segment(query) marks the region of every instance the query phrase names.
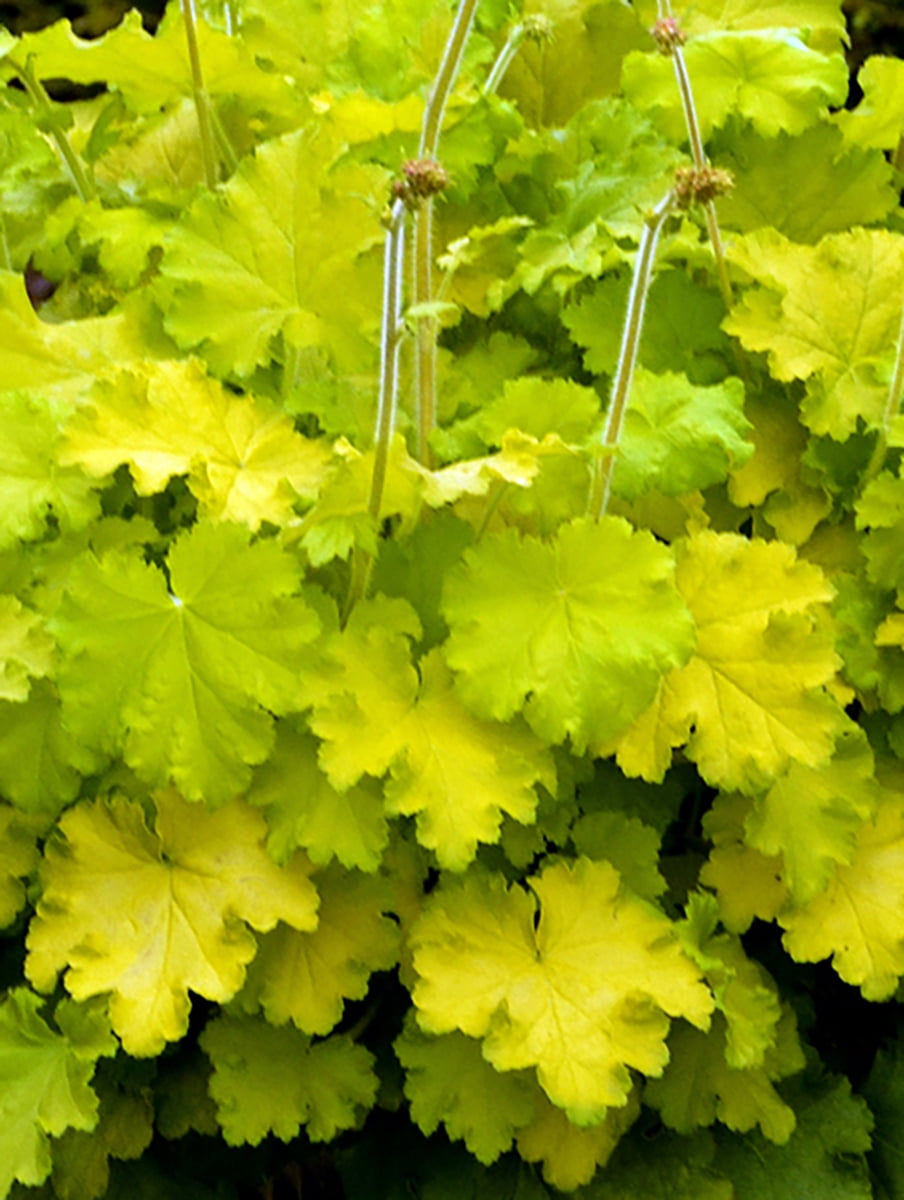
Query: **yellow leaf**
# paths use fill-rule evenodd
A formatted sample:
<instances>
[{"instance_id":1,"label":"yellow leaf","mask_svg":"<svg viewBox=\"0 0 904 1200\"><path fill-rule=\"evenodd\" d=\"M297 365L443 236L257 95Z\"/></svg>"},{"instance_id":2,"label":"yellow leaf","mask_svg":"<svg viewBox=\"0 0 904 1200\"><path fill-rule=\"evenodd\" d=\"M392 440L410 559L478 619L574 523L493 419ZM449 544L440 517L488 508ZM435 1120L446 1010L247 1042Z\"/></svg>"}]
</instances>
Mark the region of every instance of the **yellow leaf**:
<instances>
[{"instance_id":1,"label":"yellow leaf","mask_svg":"<svg viewBox=\"0 0 904 1200\"><path fill-rule=\"evenodd\" d=\"M783 865L781 856L768 857L746 845L744 838L745 821L752 806L752 800L740 795L722 795L704 818L704 831L715 845L708 860L701 869L700 882L717 893L722 924L733 933L745 932L755 918L772 921L788 901L788 893L782 878Z\"/></svg>"},{"instance_id":2,"label":"yellow leaf","mask_svg":"<svg viewBox=\"0 0 904 1200\"><path fill-rule=\"evenodd\" d=\"M53 841L47 846L43 875L44 892L28 934L26 973L37 989L49 991L62 971L67 989L77 1000L110 992L110 1022L132 1056L156 1056L167 1042L183 1036L188 1024L189 990L219 1003L230 999L242 985L246 964L255 956L256 942L245 923L265 932L281 920L306 930L317 924L317 894L308 877L310 866L301 855L285 868L276 867L263 848L267 828L261 815L237 800L214 812L186 802L173 790L157 793L155 832L148 830L141 805L124 797L74 806L59 822L65 841Z\"/></svg>"},{"instance_id":3,"label":"yellow leaf","mask_svg":"<svg viewBox=\"0 0 904 1200\"><path fill-rule=\"evenodd\" d=\"M833 591L818 566L796 559L792 547L704 530L677 547L676 583L698 627L694 658L662 679L655 703L627 732L600 749L613 751L625 772L660 781L670 760L669 749L687 742L687 753L708 783L730 789L763 788L793 760L814 767L826 761L845 722L844 713L823 689L833 680L838 662L826 613Z\"/></svg>"},{"instance_id":4,"label":"yellow leaf","mask_svg":"<svg viewBox=\"0 0 904 1200\"><path fill-rule=\"evenodd\" d=\"M845 982L860 987L865 999L879 1001L891 997L904 970L904 804L898 795L888 794L873 819L862 826L851 865L839 866L827 889L806 905L779 915L779 920L785 929L783 943L796 961L815 962L831 955L834 968Z\"/></svg>"},{"instance_id":5,"label":"yellow leaf","mask_svg":"<svg viewBox=\"0 0 904 1200\"><path fill-rule=\"evenodd\" d=\"M144 495L161 491L172 476L185 474L204 511L213 519L245 523L255 530L265 521L280 526L290 517L296 498L314 499L327 476L328 445L300 436L287 415L248 396L235 396L206 374L196 361L146 361L93 388L90 407L82 408L69 423L61 462L78 465L95 477L110 473L123 463L129 463L138 493Z\"/></svg>"},{"instance_id":6,"label":"yellow leaf","mask_svg":"<svg viewBox=\"0 0 904 1200\"><path fill-rule=\"evenodd\" d=\"M516 885L509 888L499 876L473 874L433 892L410 935L419 980L412 991L420 1025L430 1034L458 1031L484 1040L483 1056L499 1071L533 1067L547 1096L580 1126L600 1123L608 1108L626 1105L632 1086L629 1067L656 1076L669 1060L665 1042L670 1016L685 1016L696 1025L706 1026L713 1004L697 969L683 953L672 924L658 909L627 892L611 864L580 858L574 864L556 863L529 880L534 897Z\"/></svg>"}]
</instances>

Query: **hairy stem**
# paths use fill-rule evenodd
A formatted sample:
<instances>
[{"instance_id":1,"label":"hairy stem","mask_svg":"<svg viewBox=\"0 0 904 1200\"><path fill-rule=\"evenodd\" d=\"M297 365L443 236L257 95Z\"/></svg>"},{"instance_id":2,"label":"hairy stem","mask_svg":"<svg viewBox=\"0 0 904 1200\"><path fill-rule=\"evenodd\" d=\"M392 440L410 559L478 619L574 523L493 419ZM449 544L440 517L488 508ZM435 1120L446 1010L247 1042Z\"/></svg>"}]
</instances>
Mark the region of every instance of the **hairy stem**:
<instances>
[{"instance_id":1,"label":"hairy stem","mask_svg":"<svg viewBox=\"0 0 904 1200\"><path fill-rule=\"evenodd\" d=\"M525 37L525 27L523 21L514 25L491 68L482 89L482 94L486 96L494 94L497 90L501 81L515 57Z\"/></svg>"},{"instance_id":2,"label":"hairy stem","mask_svg":"<svg viewBox=\"0 0 904 1200\"><path fill-rule=\"evenodd\" d=\"M51 118L48 124L48 134L53 142L59 157L68 173L79 197L85 204L96 197L96 189L93 181L87 172L81 160L74 150L64 130L58 127L52 119L54 105L34 71L30 58L23 67L8 57L6 60L21 81L33 103Z\"/></svg>"},{"instance_id":3,"label":"hairy stem","mask_svg":"<svg viewBox=\"0 0 904 1200\"><path fill-rule=\"evenodd\" d=\"M203 165L206 185L213 190L218 184L218 166L213 129L210 100L204 82L197 33L197 20L195 0L180 0L185 29L193 86L193 96L197 116Z\"/></svg>"},{"instance_id":4,"label":"hairy stem","mask_svg":"<svg viewBox=\"0 0 904 1200\"><path fill-rule=\"evenodd\" d=\"M618 362L612 386L610 402L600 444L603 452L593 460L587 512L590 519L599 520L608 508L615 451L619 442L630 395L647 300L652 279L657 248L663 227L675 204L674 192L670 190L645 220L634 268Z\"/></svg>"},{"instance_id":5,"label":"hairy stem","mask_svg":"<svg viewBox=\"0 0 904 1200\"><path fill-rule=\"evenodd\" d=\"M680 47L675 47L671 55L695 167L699 172L708 165L704 149L692 86L683 53ZM720 287L726 307L731 309L733 302L732 290L714 203L711 199L704 205L708 232L716 263Z\"/></svg>"},{"instance_id":6,"label":"hairy stem","mask_svg":"<svg viewBox=\"0 0 904 1200\"><path fill-rule=\"evenodd\" d=\"M457 76L479 0L461 0L424 113L418 155L419 159L435 159L446 106ZM415 345L415 420L417 431L417 458L428 466L430 461L429 438L436 423L436 343L438 327L436 319L425 317L419 321ZM433 250L433 198L429 197L423 201L414 223L414 283L412 300L415 305L429 304L433 298L432 268Z\"/></svg>"}]
</instances>

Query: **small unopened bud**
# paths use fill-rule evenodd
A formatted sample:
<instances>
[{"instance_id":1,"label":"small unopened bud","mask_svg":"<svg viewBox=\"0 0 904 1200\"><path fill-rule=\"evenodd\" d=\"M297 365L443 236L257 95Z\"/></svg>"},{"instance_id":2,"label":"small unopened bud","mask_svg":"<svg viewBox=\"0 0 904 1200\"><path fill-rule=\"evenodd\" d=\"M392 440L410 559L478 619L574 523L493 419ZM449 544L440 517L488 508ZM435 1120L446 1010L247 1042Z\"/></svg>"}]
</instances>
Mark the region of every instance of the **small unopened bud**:
<instances>
[{"instance_id":1,"label":"small unopened bud","mask_svg":"<svg viewBox=\"0 0 904 1200\"><path fill-rule=\"evenodd\" d=\"M545 14L529 14L522 19L521 26L524 39L538 44L551 43L554 39L554 24Z\"/></svg>"},{"instance_id":2,"label":"small unopened bud","mask_svg":"<svg viewBox=\"0 0 904 1200\"><path fill-rule=\"evenodd\" d=\"M673 55L674 51L683 45L687 41L687 36L681 29L677 19L673 17L663 17L656 21L650 32L660 53L667 56Z\"/></svg>"},{"instance_id":3,"label":"small unopened bud","mask_svg":"<svg viewBox=\"0 0 904 1200\"><path fill-rule=\"evenodd\" d=\"M391 186L391 195L393 199L401 199L409 210L417 209L422 201L443 191L448 185L450 181L448 173L443 166L432 158L407 160L402 166L402 178L394 180Z\"/></svg>"},{"instance_id":4,"label":"small unopened bud","mask_svg":"<svg viewBox=\"0 0 904 1200\"><path fill-rule=\"evenodd\" d=\"M706 204L729 191L734 185L734 177L730 171L710 166L699 169L692 167L683 167L676 170L673 192L677 208L686 210L694 204Z\"/></svg>"}]
</instances>

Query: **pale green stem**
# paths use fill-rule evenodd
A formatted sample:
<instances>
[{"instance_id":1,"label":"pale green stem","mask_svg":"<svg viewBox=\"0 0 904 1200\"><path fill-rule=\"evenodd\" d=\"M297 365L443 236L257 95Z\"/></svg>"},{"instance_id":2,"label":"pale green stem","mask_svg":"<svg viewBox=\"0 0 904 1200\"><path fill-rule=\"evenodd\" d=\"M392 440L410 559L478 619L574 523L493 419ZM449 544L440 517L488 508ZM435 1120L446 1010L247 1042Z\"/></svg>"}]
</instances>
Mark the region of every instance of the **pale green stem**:
<instances>
[{"instance_id":1,"label":"pale green stem","mask_svg":"<svg viewBox=\"0 0 904 1200\"><path fill-rule=\"evenodd\" d=\"M402 287L404 268L404 251L406 207L400 198L393 203L388 221L384 249L380 376L378 406L374 436L374 461L367 506L368 514L375 522L379 521L397 410L399 348L402 334ZM345 621L357 602L366 595L372 564L372 555L357 547L352 554L349 585L342 617Z\"/></svg>"},{"instance_id":2,"label":"pale green stem","mask_svg":"<svg viewBox=\"0 0 904 1200\"><path fill-rule=\"evenodd\" d=\"M197 34L197 21L195 0L180 0L184 23L192 78L194 103L196 110L205 180L210 189L216 188L218 181L217 158L214 139L210 100L205 87Z\"/></svg>"},{"instance_id":3,"label":"pale green stem","mask_svg":"<svg viewBox=\"0 0 904 1200\"><path fill-rule=\"evenodd\" d=\"M496 92L504 76L515 57L524 39L525 33L524 23L519 22L512 29L491 68L482 89L482 95L489 96Z\"/></svg>"},{"instance_id":4,"label":"pale green stem","mask_svg":"<svg viewBox=\"0 0 904 1200\"><path fill-rule=\"evenodd\" d=\"M864 476L864 484L879 473L884 465L888 448L888 436L892 422L900 412L902 396L904 392L904 308L903 306L896 347L896 357L879 435Z\"/></svg>"},{"instance_id":5,"label":"pale green stem","mask_svg":"<svg viewBox=\"0 0 904 1200\"><path fill-rule=\"evenodd\" d=\"M229 175L233 174L238 166L239 160L231 141L222 124L214 106L208 103L208 111L210 116L212 130L220 153L220 157L226 168Z\"/></svg>"},{"instance_id":6,"label":"pale green stem","mask_svg":"<svg viewBox=\"0 0 904 1200\"><path fill-rule=\"evenodd\" d=\"M503 479L497 479L489 496L483 515L475 533L475 544L480 542L498 508L510 486L509 482Z\"/></svg>"},{"instance_id":7,"label":"pale green stem","mask_svg":"<svg viewBox=\"0 0 904 1200\"><path fill-rule=\"evenodd\" d=\"M0 212L0 268L7 271L13 271L12 260L9 246L6 222Z\"/></svg>"},{"instance_id":8,"label":"pale green stem","mask_svg":"<svg viewBox=\"0 0 904 1200\"><path fill-rule=\"evenodd\" d=\"M682 50L678 47L672 52L672 59L694 163L698 171L703 170L708 164L704 149L691 82ZM714 203L711 199L705 205L707 228L716 263L721 292L727 308L731 308L733 303L732 290Z\"/></svg>"},{"instance_id":9,"label":"pale green stem","mask_svg":"<svg viewBox=\"0 0 904 1200\"><path fill-rule=\"evenodd\" d=\"M456 79L479 0L461 0L425 110L418 153L419 158L436 158L440 134L447 103ZM426 316L419 321L415 345L415 420L417 431L417 457L427 466L430 461L429 438L436 424L436 346L438 325L435 319ZM422 205L414 223L413 270L413 304L418 305L429 304L433 299L432 269L433 251L432 223L433 198L428 198Z\"/></svg>"},{"instance_id":10,"label":"pale green stem","mask_svg":"<svg viewBox=\"0 0 904 1200\"><path fill-rule=\"evenodd\" d=\"M96 189L94 183L63 130L56 127L51 120L48 133L65 168L68 172L77 194L82 202L87 203L96 197ZM35 105L49 114L53 113L53 103L35 73L31 61L27 61L24 68L9 57L7 61L23 84L27 93Z\"/></svg>"},{"instance_id":11,"label":"pale green stem","mask_svg":"<svg viewBox=\"0 0 904 1200\"><path fill-rule=\"evenodd\" d=\"M615 451L619 443L630 395L647 300L652 279L657 248L662 230L674 206L674 195L671 190L646 218L635 262L618 362L612 386L610 402L600 444L604 452L593 459L587 513L592 520L599 520L606 512L609 504Z\"/></svg>"}]
</instances>

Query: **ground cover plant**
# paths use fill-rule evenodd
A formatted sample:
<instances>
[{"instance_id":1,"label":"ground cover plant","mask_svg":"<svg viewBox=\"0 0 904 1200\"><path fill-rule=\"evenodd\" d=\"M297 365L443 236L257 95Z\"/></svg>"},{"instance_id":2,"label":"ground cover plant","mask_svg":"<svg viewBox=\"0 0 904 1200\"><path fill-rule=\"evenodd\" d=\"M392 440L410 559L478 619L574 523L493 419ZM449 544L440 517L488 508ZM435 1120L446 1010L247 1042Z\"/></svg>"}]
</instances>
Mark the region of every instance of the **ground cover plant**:
<instances>
[{"instance_id":1,"label":"ground cover plant","mask_svg":"<svg viewBox=\"0 0 904 1200\"><path fill-rule=\"evenodd\" d=\"M901 204L904 62L867 58L849 102L844 17L836 0L701 0L686 9L617 0L246 0L202 6L183 0L149 33L136 13L90 42L59 21L41 32L1 35L0 440L0 1198L459 1197L610 1200L895 1197L904 1194L899 978L904 974L904 237Z\"/></svg>"}]
</instances>

